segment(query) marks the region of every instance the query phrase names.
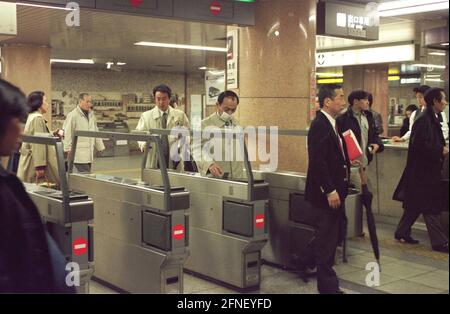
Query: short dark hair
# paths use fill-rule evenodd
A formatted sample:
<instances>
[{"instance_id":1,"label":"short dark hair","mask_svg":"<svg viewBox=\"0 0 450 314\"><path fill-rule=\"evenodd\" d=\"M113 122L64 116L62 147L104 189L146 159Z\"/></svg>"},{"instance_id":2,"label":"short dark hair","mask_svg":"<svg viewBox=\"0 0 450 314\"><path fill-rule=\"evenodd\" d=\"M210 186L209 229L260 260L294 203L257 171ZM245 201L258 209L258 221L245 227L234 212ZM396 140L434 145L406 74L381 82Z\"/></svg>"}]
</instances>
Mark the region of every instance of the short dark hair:
<instances>
[{"instance_id":1,"label":"short dark hair","mask_svg":"<svg viewBox=\"0 0 450 314\"><path fill-rule=\"evenodd\" d=\"M356 91L352 91L348 97L348 101L350 106L354 106L353 105L354 100L358 100L367 99L369 98L369 93L363 90L354 90Z\"/></svg>"},{"instance_id":2,"label":"short dark hair","mask_svg":"<svg viewBox=\"0 0 450 314\"><path fill-rule=\"evenodd\" d=\"M0 136L3 136L4 132L5 132L10 120L14 118L25 119L29 111L25 95L20 89L4 80L0 79Z\"/></svg>"},{"instance_id":3,"label":"short dark hair","mask_svg":"<svg viewBox=\"0 0 450 314\"><path fill-rule=\"evenodd\" d=\"M172 91L169 86L168 86L164 84L161 84L153 88L153 96L156 97L156 92L166 93L168 95L169 99L172 97Z\"/></svg>"},{"instance_id":4,"label":"short dark hair","mask_svg":"<svg viewBox=\"0 0 450 314\"><path fill-rule=\"evenodd\" d=\"M373 97L372 93L369 92L368 94L369 108L371 108L373 103Z\"/></svg>"},{"instance_id":5,"label":"short dark hair","mask_svg":"<svg viewBox=\"0 0 450 314\"><path fill-rule=\"evenodd\" d=\"M41 91L35 91L31 93L30 93L28 97L28 105L30 109L30 112L34 112L38 110L42 105L43 104L43 100L45 93Z\"/></svg>"},{"instance_id":6,"label":"short dark hair","mask_svg":"<svg viewBox=\"0 0 450 314\"><path fill-rule=\"evenodd\" d=\"M318 93L319 103L320 108L323 108L324 106L324 102L326 98L334 99L336 97L336 93L335 90L343 88L341 87L343 86L336 84L325 84L321 86Z\"/></svg>"},{"instance_id":7,"label":"short dark hair","mask_svg":"<svg viewBox=\"0 0 450 314\"><path fill-rule=\"evenodd\" d=\"M431 107L434 105L434 100L442 101L442 92L444 92L445 91L441 88L431 88L427 90L424 96L426 104L426 106L430 108Z\"/></svg>"},{"instance_id":8,"label":"short dark hair","mask_svg":"<svg viewBox=\"0 0 450 314\"><path fill-rule=\"evenodd\" d=\"M226 97L230 97L237 100L237 104L239 104L239 98L238 96L235 92L229 90L222 92L218 97L218 103L220 104L224 103L223 102Z\"/></svg>"},{"instance_id":9,"label":"short dark hair","mask_svg":"<svg viewBox=\"0 0 450 314\"><path fill-rule=\"evenodd\" d=\"M87 93L80 93L79 96L79 100L84 100L85 97L90 95Z\"/></svg>"},{"instance_id":10,"label":"short dark hair","mask_svg":"<svg viewBox=\"0 0 450 314\"><path fill-rule=\"evenodd\" d=\"M430 88L431 90L431 87L427 85L422 85L413 89L414 93L420 93L424 95Z\"/></svg>"},{"instance_id":11,"label":"short dark hair","mask_svg":"<svg viewBox=\"0 0 450 314\"><path fill-rule=\"evenodd\" d=\"M414 104L410 104L410 105L406 107L405 112L408 111L413 112L417 110L419 108Z\"/></svg>"}]
</instances>

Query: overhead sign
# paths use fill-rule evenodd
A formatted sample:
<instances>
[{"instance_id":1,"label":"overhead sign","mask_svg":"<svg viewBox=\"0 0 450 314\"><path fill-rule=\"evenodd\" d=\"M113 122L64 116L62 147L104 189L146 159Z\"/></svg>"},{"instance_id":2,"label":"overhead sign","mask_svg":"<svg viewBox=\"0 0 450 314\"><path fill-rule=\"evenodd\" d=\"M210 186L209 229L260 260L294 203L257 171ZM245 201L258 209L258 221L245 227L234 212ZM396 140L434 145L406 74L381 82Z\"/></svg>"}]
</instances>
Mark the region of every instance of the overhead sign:
<instances>
[{"instance_id":1,"label":"overhead sign","mask_svg":"<svg viewBox=\"0 0 450 314\"><path fill-rule=\"evenodd\" d=\"M317 35L329 36L361 40L379 40L379 17L377 7L376 5L362 5L345 3L334 1L329 1L325 2L319 2L317 6Z\"/></svg>"},{"instance_id":2,"label":"overhead sign","mask_svg":"<svg viewBox=\"0 0 450 314\"><path fill-rule=\"evenodd\" d=\"M374 64L381 63L414 61L416 48L414 44L408 44L404 45L381 47L345 50L326 52L316 52L316 68L325 67L329 67L353 65Z\"/></svg>"},{"instance_id":3,"label":"overhead sign","mask_svg":"<svg viewBox=\"0 0 450 314\"><path fill-rule=\"evenodd\" d=\"M206 71L205 74L206 101L206 105L215 105L218 99L219 94L225 90L225 71Z\"/></svg>"},{"instance_id":4,"label":"overhead sign","mask_svg":"<svg viewBox=\"0 0 450 314\"><path fill-rule=\"evenodd\" d=\"M227 78L227 89L234 89L238 88L238 73L239 69L238 58L239 46L238 48L239 42L238 37L239 33L237 29L227 32L227 68L226 72Z\"/></svg>"}]
</instances>

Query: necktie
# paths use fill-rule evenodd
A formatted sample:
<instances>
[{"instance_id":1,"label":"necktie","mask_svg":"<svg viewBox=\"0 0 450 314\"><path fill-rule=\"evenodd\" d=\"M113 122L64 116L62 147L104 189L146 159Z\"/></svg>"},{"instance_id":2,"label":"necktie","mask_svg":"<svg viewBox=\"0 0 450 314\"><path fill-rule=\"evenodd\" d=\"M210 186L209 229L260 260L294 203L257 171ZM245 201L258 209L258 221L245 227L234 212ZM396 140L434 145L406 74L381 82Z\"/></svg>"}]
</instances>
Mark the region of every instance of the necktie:
<instances>
[{"instance_id":1,"label":"necktie","mask_svg":"<svg viewBox=\"0 0 450 314\"><path fill-rule=\"evenodd\" d=\"M345 161L346 158L343 147L337 126L336 124L335 126L335 132L337 139L337 140L339 144L340 151L342 154L344 158Z\"/></svg>"},{"instance_id":2,"label":"necktie","mask_svg":"<svg viewBox=\"0 0 450 314\"><path fill-rule=\"evenodd\" d=\"M169 143L168 136L166 135L162 135L161 137L162 143L162 147L163 153L166 163L167 167L169 164ZM163 129L167 129L167 119L168 115L167 112L164 112L162 116L162 121L161 119L162 127Z\"/></svg>"}]
</instances>

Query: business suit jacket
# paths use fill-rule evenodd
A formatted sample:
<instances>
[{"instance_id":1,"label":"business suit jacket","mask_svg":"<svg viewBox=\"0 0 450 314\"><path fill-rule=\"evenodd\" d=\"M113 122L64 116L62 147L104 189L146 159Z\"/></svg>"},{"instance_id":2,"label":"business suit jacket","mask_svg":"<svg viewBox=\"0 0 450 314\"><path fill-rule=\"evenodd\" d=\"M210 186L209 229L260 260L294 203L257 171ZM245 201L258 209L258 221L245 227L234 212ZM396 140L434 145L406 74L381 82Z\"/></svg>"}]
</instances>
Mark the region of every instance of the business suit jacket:
<instances>
[{"instance_id":1,"label":"business suit jacket","mask_svg":"<svg viewBox=\"0 0 450 314\"><path fill-rule=\"evenodd\" d=\"M405 210L419 211L424 214L439 214L443 209L443 197L448 191L442 191L441 174L444 160L443 153L445 142L440 123L432 108L428 108L420 114L420 115L413 125L408 152L407 164L399 183L394 193L393 199L403 201Z\"/></svg>"},{"instance_id":2,"label":"business suit jacket","mask_svg":"<svg viewBox=\"0 0 450 314\"><path fill-rule=\"evenodd\" d=\"M336 189L343 203L348 193L348 183L350 166L344 140L342 142L343 146L344 156L341 150L338 138L330 122L322 112L318 112L316 117L311 124L308 136L308 147L309 163L306 184L305 195L305 199L314 206L325 208L329 208L327 195Z\"/></svg>"}]
</instances>

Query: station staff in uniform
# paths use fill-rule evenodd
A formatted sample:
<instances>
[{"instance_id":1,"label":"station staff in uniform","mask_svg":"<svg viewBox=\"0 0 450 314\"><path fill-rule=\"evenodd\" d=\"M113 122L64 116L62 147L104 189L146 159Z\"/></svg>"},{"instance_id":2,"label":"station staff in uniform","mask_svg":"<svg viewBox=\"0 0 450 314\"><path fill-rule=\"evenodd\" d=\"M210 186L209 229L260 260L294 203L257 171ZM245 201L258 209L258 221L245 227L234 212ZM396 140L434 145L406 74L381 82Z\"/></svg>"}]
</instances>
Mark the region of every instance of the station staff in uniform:
<instances>
[{"instance_id":1,"label":"station staff in uniform","mask_svg":"<svg viewBox=\"0 0 450 314\"><path fill-rule=\"evenodd\" d=\"M72 136L76 130L89 131L98 131L96 119L92 107L92 99L90 95L86 93L82 93L79 97L79 105L67 115L67 117L63 125L63 129L65 133L63 144L64 144L64 150L69 157L72 151ZM101 138L95 138L79 137L77 143L76 152L74 162L75 170L79 172L91 172L91 167L94 160L94 147L100 152L104 151L105 147Z\"/></svg>"},{"instance_id":2,"label":"station staff in uniform","mask_svg":"<svg viewBox=\"0 0 450 314\"><path fill-rule=\"evenodd\" d=\"M312 243L317 270L317 285L319 293L334 294L344 293L339 289L339 282L333 267L337 246L344 239L346 230L345 201L348 193L349 161L344 141L338 133L335 118L344 108L345 103L344 94L341 86L333 84L322 85L319 91L319 103L321 109L311 124L307 139L309 162L305 192L305 199L314 207L316 233Z\"/></svg>"},{"instance_id":3,"label":"station staff in uniform","mask_svg":"<svg viewBox=\"0 0 450 314\"><path fill-rule=\"evenodd\" d=\"M427 85L421 85L420 87L414 88L414 92L417 100L419 104L419 109L413 112L410 117L409 124L409 128L408 132L401 137L395 136L392 139L393 142L405 142L410 140L413 125L423 111L425 111L427 105L425 99L424 95L431 87ZM448 120L446 116L445 112L443 112L438 114L438 118L440 123L443 135L445 140L449 140L449 131Z\"/></svg>"},{"instance_id":4,"label":"station staff in uniform","mask_svg":"<svg viewBox=\"0 0 450 314\"><path fill-rule=\"evenodd\" d=\"M237 139L233 138L231 141L227 140L224 135L222 138L222 155L220 160L215 159L213 140L206 138L201 140L201 147L197 146L194 141L194 155L199 171L202 176L211 176L216 178L233 179L246 179L244 160L238 157L238 148L239 144ZM239 104L239 98L237 94L232 91L225 91L218 96L218 100L216 104L216 112L201 121L201 130L208 128L212 130L215 128L224 129L232 129L241 128L238 121L234 115ZM204 155L205 151L212 152L207 159ZM229 153L227 159L227 150L232 149L233 154Z\"/></svg>"},{"instance_id":5,"label":"station staff in uniform","mask_svg":"<svg viewBox=\"0 0 450 314\"><path fill-rule=\"evenodd\" d=\"M189 121L186 115L183 111L170 107L170 100L172 96L172 90L166 85L162 84L157 86L153 90L153 94L155 99L156 107L143 113L140 118L136 130L141 131L148 131L151 129L165 129L170 130L176 127L185 127L189 129L190 126ZM179 138L165 135L161 135L163 154L168 168L182 172L184 163L174 160L171 156L171 152L179 152L178 145ZM157 153L156 149L152 149L154 144L150 143L148 158L146 167L154 169L159 168ZM141 151L144 151L146 142L138 142ZM177 148L174 151L173 147Z\"/></svg>"}]
</instances>

